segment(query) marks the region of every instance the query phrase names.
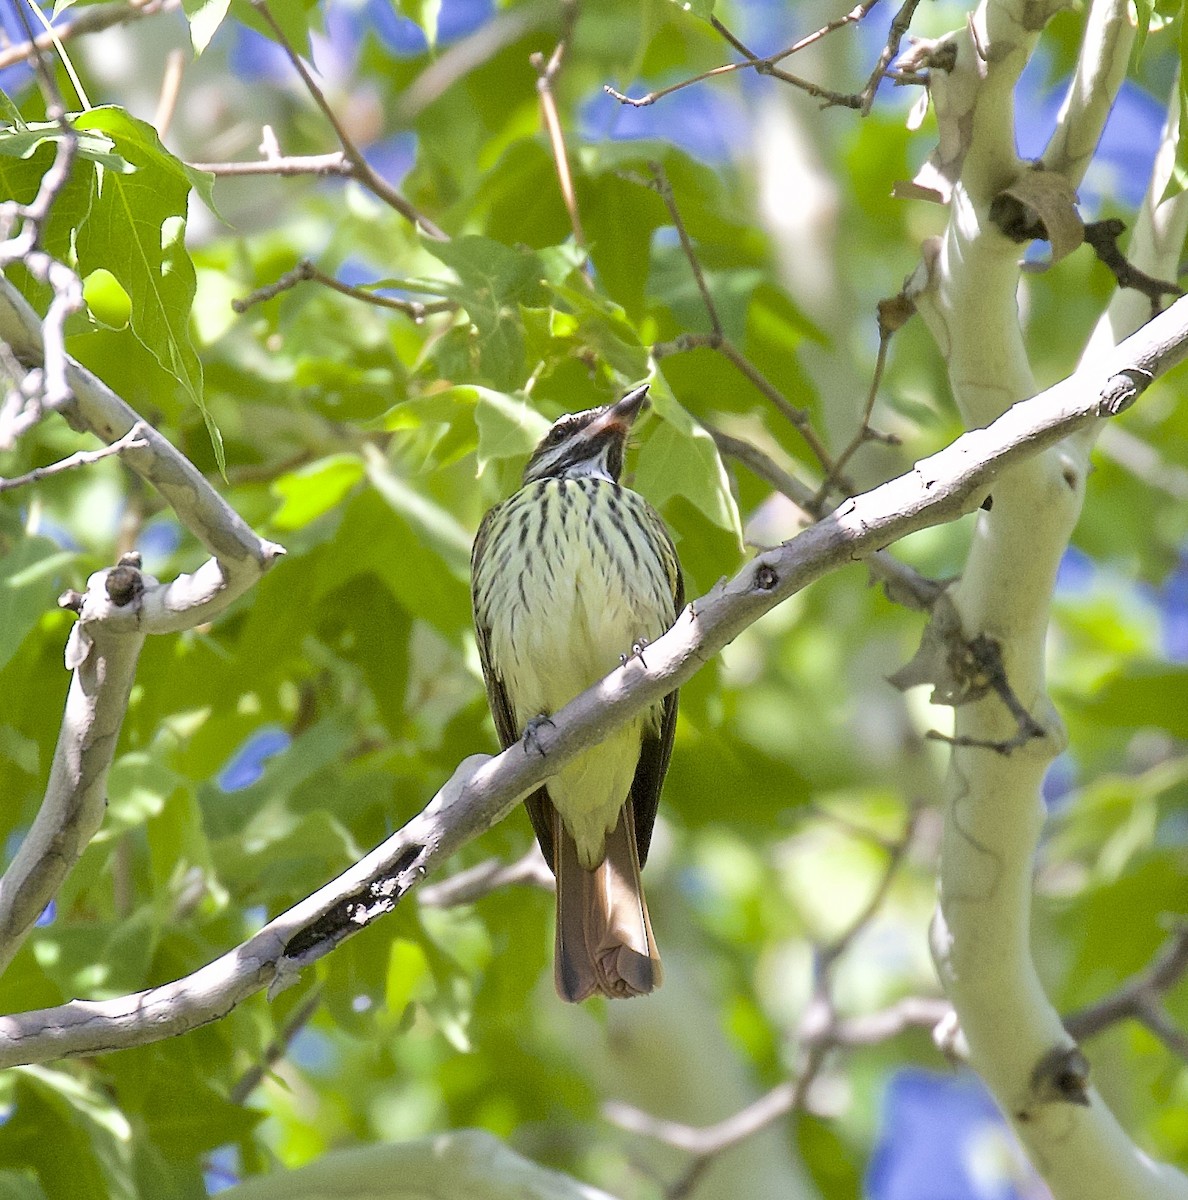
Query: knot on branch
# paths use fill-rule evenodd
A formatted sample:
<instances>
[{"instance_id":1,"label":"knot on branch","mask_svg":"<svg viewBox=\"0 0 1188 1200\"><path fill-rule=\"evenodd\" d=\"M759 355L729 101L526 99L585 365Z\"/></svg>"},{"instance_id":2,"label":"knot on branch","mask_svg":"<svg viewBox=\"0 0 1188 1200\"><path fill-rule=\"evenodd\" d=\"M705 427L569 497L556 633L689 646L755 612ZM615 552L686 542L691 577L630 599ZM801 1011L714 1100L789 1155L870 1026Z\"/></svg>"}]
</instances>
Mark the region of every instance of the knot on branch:
<instances>
[{"instance_id":1,"label":"knot on branch","mask_svg":"<svg viewBox=\"0 0 1188 1200\"><path fill-rule=\"evenodd\" d=\"M934 685L930 703L957 707L997 693L1016 722L1016 732L1011 738L1001 741L989 741L966 737L951 737L930 730L928 737L955 745L985 748L1006 755L1033 739L1045 737L1046 729L1027 710L1012 690L1008 680L1000 641L984 633L966 638L955 604L943 592L936 600L919 648L910 662L887 680L901 691L925 683Z\"/></svg>"},{"instance_id":2,"label":"knot on branch","mask_svg":"<svg viewBox=\"0 0 1188 1200\"><path fill-rule=\"evenodd\" d=\"M1078 248L1085 239L1085 226L1076 208L1078 198L1072 185L1062 174L1036 166L1020 175L1018 179L994 198L989 209L989 219L1007 238L1019 244L1037 240L1049 241L1052 248L1052 263L1056 262Z\"/></svg>"},{"instance_id":3,"label":"knot on branch","mask_svg":"<svg viewBox=\"0 0 1188 1200\"><path fill-rule=\"evenodd\" d=\"M777 586L779 579L777 572L768 564L762 562L757 565L754 576L754 586L763 591L771 591Z\"/></svg>"},{"instance_id":4,"label":"knot on branch","mask_svg":"<svg viewBox=\"0 0 1188 1200\"><path fill-rule=\"evenodd\" d=\"M1021 1123L1030 1120L1036 1106L1057 1103L1065 1103L1088 1107L1090 1103L1088 1091L1090 1070L1087 1058L1076 1045L1054 1047L1044 1054L1034 1068L1029 1084L1028 1103L1014 1114Z\"/></svg>"},{"instance_id":5,"label":"knot on branch","mask_svg":"<svg viewBox=\"0 0 1188 1200\"><path fill-rule=\"evenodd\" d=\"M105 581L105 588L108 596L117 607L125 607L143 594L145 586L143 577L140 570L142 560L139 552L131 552L123 554L116 565L108 574Z\"/></svg>"},{"instance_id":6,"label":"knot on branch","mask_svg":"<svg viewBox=\"0 0 1188 1200\"><path fill-rule=\"evenodd\" d=\"M1110 378L1102 389L1097 411L1100 417L1110 417L1118 415L1133 405L1138 398L1154 380L1153 374L1138 367L1125 368Z\"/></svg>"}]
</instances>

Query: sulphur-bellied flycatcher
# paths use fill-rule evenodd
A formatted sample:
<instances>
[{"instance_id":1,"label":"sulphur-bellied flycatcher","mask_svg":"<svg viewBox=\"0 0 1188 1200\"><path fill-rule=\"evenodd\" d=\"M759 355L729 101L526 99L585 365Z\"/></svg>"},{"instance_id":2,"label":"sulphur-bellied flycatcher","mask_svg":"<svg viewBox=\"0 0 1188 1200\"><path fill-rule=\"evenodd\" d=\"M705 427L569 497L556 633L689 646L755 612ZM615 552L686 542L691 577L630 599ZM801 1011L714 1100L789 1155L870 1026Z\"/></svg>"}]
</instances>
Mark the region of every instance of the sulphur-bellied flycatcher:
<instances>
[{"instance_id":1,"label":"sulphur-bellied flycatcher","mask_svg":"<svg viewBox=\"0 0 1188 1200\"><path fill-rule=\"evenodd\" d=\"M516 742L537 717L548 716L609 673L631 649L656 639L671 626L683 604L683 583L675 549L661 518L641 496L619 484L627 436L646 399L646 384L615 404L560 417L531 455L520 491L486 513L472 551L472 593L478 645L497 732L505 748ZM560 997L576 1002L596 993L619 998L649 993L661 983L661 969L640 880L671 749L677 709L675 692L564 766L525 801L537 836L557 883L555 982Z\"/></svg>"}]
</instances>

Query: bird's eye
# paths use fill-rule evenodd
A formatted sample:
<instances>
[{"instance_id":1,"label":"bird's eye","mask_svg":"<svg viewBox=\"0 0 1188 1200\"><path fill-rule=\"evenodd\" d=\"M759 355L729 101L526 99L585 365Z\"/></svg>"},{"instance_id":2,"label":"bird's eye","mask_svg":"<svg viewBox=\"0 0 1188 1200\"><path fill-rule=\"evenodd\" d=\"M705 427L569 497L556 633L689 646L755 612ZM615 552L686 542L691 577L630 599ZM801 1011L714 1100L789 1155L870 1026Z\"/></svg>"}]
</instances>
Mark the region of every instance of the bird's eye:
<instances>
[{"instance_id":1,"label":"bird's eye","mask_svg":"<svg viewBox=\"0 0 1188 1200\"><path fill-rule=\"evenodd\" d=\"M564 439L567 433L566 427L558 425L553 427L550 431L547 437L547 443L550 445L557 445Z\"/></svg>"}]
</instances>

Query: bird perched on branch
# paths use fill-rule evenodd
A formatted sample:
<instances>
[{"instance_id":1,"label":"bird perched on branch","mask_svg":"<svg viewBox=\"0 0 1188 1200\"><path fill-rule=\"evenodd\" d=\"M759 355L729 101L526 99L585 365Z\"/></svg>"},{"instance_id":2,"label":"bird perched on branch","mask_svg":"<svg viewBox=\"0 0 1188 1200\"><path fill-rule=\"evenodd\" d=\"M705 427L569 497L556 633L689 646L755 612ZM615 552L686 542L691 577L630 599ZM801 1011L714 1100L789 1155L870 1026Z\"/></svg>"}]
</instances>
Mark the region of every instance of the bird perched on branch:
<instances>
[{"instance_id":1,"label":"bird perched on branch","mask_svg":"<svg viewBox=\"0 0 1188 1200\"><path fill-rule=\"evenodd\" d=\"M642 497L619 483L628 433L646 401L646 384L612 405L561 416L538 445L527 464L521 489L486 513L472 550L472 594L478 645L496 728L505 749L523 736L527 750L538 719L550 716L672 625L683 604L683 583L674 545L660 517ZM555 978L558 995L574 1003L596 993L622 998L649 993L661 983L661 966L640 881L671 750L678 698L674 692L565 765L526 801L538 841L556 877L557 907Z\"/></svg>"}]
</instances>

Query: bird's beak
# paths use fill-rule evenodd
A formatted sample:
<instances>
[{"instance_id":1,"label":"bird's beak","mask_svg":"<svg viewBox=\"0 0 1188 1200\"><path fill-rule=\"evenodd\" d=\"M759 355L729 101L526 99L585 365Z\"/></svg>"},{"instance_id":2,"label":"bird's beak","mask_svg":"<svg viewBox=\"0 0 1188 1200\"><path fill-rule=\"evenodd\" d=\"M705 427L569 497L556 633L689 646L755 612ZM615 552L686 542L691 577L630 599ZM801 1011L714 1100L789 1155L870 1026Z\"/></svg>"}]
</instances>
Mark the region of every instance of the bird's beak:
<instances>
[{"instance_id":1,"label":"bird's beak","mask_svg":"<svg viewBox=\"0 0 1188 1200\"><path fill-rule=\"evenodd\" d=\"M596 438L603 434L613 432L625 438L647 401L649 385L644 384L630 392L617 402L609 406L606 411L587 426L584 432L587 437Z\"/></svg>"}]
</instances>

